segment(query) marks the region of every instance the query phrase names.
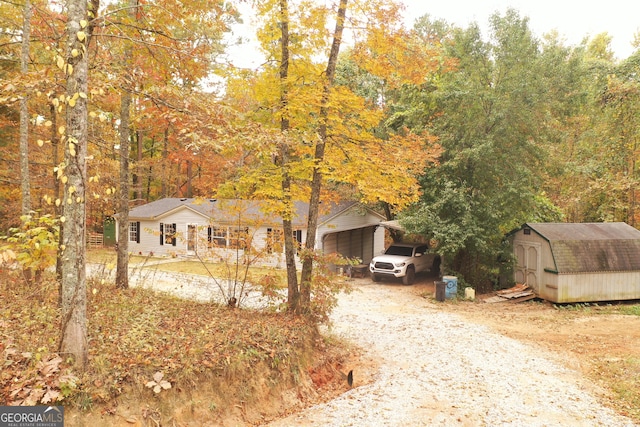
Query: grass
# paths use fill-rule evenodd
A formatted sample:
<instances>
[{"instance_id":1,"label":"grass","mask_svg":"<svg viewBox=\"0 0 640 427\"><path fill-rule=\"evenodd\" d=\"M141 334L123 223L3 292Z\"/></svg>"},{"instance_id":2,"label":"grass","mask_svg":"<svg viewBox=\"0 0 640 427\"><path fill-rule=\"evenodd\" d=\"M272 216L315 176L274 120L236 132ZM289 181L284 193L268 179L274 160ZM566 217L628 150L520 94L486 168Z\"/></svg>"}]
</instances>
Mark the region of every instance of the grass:
<instances>
[{"instance_id":1,"label":"grass","mask_svg":"<svg viewBox=\"0 0 640 427\"><path fill-rule=\"evenodd\" d=\"M620 306L619 310L620 314L629 315L640 316L640 304L636 304L632 305L628 305Z\"/></svg>"},{"instance_id":2,"label":"grass","mask_svg":"<svg viewBox=\"0 0 640 427\"><path fill-rule=\"evenodd\" d=\"M606 358L597 361L594 366L595 378L602 384L612 391L615 398L612 404L621 413L632 419L636 422L640 421L640 358L634 357L626 357L624 358Z\"/></svg>"},{"instance_id":3,"label":"grass","mask_svg":"<svg viewBox=\"0 0 640 427\"><path fill-rule=\"evenodd\" d=\"M132 396L152 400L157 397L151 389L144 386L160 371L172 387L159 393L164 396L196 391L204 384L224 384L224 393L213 394L209 407L222 409L232 407L232 402L241 395L245 401L252 399L251 388L255 381L266 377L270 383L294 383L298 373L307 370L318 335L316 327L305 319L289 315L227 308L215 305L182 300L140 288L115 291L112 283L103 284L97 280L89 283L88 318L89 366L85 373L69 375L68 364L55 358L59 334L60 318L57 302L57 284L49 282L36 289L23 286L19 278L4 274L0 280L0 352L5 354L4 366L0 376L0 402L20 403L36 389L54 391L65 405L78 410L90 410L96 406L105 407L116 405L119 400L128 401ZM42 361L55 366L47 371L42 369Z\"/></svg>"},{"instance_id":4,"label":"grass","mask_svg":"<svg viewBox=\"0 0 640 427\"><path fill-rule=\"evenodd\" d=\"M91 249L87 251L87 262L91 263L109 265L115 266L117 259L116 251L112 248L104 248L100 249ZM152 261L165 259L160 257L145 256L141 255L130 254L129 261L132 264L143 264Z\"/></svg>"},{"instance_id":5,"label":"grass","mask_svg":"<svg viewBox=\"0 0 640 427\"><path fill-rule=\"evenodd\" d=\"M205 276L211 275L217 278L235 277L235 264L229 264L221 262L216 263L207 261L201 262L197 260L187 259L167 263L153 264L153 266L145 267L146 264L156 261L167 260L167 258L136 255L130 255L129 262L131 266L137 266L140 268L151 268L162 271L193 274ZM265 276L269 276L281 283L286 283L286 270L267 267L249 266L247 274L248 280L256 282ZM88 262L98 264L115 266L116 260L116 256L115 251L107 249L88 250ZM243 266L240 266L239 277L244 277L244 273Z\"/></svg>"},{"instance_id":6,"label":"grass","mask_svg":"<svg viewBox=\"0 0 640 427\"><path fill-rule=\"evenodd\" d=\"M640 316L640 305L635 301L625 301L613 304L611 303L600 303L596 302L592 303L580 303L554 304L553 306L556 310L565 311L571 311L595 314L616 314L625 315Z\"/></svg>"}]
</instances>

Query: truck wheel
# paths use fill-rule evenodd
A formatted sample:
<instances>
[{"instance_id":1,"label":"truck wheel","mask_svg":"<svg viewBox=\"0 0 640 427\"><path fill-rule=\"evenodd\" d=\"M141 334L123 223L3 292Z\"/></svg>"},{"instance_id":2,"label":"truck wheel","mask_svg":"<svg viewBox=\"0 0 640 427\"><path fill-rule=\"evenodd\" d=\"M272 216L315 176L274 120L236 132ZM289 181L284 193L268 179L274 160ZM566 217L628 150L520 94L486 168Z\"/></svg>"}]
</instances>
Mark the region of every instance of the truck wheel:
<instances>
[{"instance_id":1,"label":"truck wheel","mask_svg":"<svg viewBox=\"0 0 640 427\"><path fill-rule=\"evenodd\" d=\"M404 285L410 285L414 283L415 275L415 269L413 265L407 267L406 273L404 277L402 279Z\"/></svg>"},{"instance_id":2,"label":"truck wheel","mask_svg":"<svg viewBox=\"0 0 640 427\"><path fill-rule=\"evenodd\" d=\"M375 273L372 273L371 277L373 282L379 282L381 279L381 277Z\"/></svg>"}]
</instances>

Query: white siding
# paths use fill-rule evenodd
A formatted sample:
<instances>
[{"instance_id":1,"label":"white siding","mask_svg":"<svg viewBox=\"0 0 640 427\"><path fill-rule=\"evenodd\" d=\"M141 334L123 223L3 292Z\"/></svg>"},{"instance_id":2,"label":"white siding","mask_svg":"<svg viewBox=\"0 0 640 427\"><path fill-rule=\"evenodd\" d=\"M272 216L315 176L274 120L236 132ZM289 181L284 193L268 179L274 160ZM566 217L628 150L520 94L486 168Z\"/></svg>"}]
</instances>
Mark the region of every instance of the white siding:
<instances>
[{"instance_id":1,"label":"white siding","mask_svg":"<svg viewBox=\"0 0 640 427\"><path fill-rule=\"evenodd\" d=\"M569 302L588 302L618 300L640 299L640 272L636 271L630 271L628 272L606 272L574 274L562 274L558 275L558 281L557 298L553 301L562 303Z\"/></svg>"},{"instance_id":2,"label":"white siding","mask_svg":"<svg viewBox=\"0 0 640 427\"><path fill-rule=\"evenodd\" d=\"M154 255L185 255L187 252L187 232L189 224L197 225L198 231L198 239L200 243L207 237L206 230L209 224L208 219L197 213L189 209L182 209L155 221L140 221L140 243L129 241L129 252L136 254L148 255L153 252ZM160 245L160 223L165 224L176 224L176 242L175 246L164 242Z\"/></svg>"},{"instance_id":3,"label":"white siding","mask_svg":"<svg viewBox=\"0 0 640 427\"><path fill-rule=\"evenodd\" d=\"M324 223L320 224L316 235L315 248L328 253L340 252L349 256L361 258L366 263L376 254L384 249L384 229L378 226L382 217L360 207L354 206ZM166 256L176 256L193 255L188 251L187 243L189 224L197 227L197 254L204 256L208 255L208 227L212 225L208 218L188 208L183 208L153 221L140 221L140 243L129 242L129 251L134 254ZM278 226L268 225L249 230L254 248L261 251L266 247L267 237L267 229L282 229ZM160 224L176 224L176 245L168 244L160 244ZM285 267L284 249L276 253L261 255L260 263ZM217 249L218 256L228 259L236 256L236 251L229 249L225 250ZM296 228L302 236L302 245L306 240L306 229ZM227 224L212 224L216 227L225 228L236 228Z\"/></svg>"},{"instance_id":4,"label":"white siding","mask_svg":"<svg viewBox=\"0 0 640 427\"><path fill-rule=\"evenodd\" d=\"M513 240L514 254L516 258L515 281L521 284L525 276L523 267L531 263L531 258L530 248L539 247L538 255L537 282L535 290L539 297L552 302L561 303L640 299L640 272L631 271L627 272L574 273L557 274L549 242L532 230L530 235L524 235L523 230L519 230L514 236Z\"/></svg>"}]
</instances>

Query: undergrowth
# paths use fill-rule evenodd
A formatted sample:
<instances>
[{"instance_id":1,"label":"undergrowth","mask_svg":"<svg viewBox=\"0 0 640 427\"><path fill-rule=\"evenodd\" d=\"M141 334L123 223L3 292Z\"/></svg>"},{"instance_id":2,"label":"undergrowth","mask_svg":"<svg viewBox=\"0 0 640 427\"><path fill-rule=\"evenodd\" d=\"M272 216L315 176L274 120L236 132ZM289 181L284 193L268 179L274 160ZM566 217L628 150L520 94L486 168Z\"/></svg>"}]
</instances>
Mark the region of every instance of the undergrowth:
<instances>
[{"instance_id":1,"label":"undergrowth","mask_svg":"<svg viewBox=\"0 0 640 427\"><path fill-rule=\"evenodd\" d=\"M290 315L236 309L184 300L139 288L116 291L113 285L90 280L88 284L88 332L89 366L84 373L74 372L56 352L59 335L59 317L57 286L53 280L46 281L37 289L27 286L20 278L5 271L0 281L0 351L3 367L0 377L0 401L6 404L63 404L79 410L88 410L97 405L108 406L116 403L119 397L133 393L149 397L198 389L204 381L213 384L240 384L257 369L267 370L270 382L295 381L299 372L309 363L309 353L318 338L317 327L304 318ZM243 392L245 401L252 394L226 385L227 399L233 399L233 393ZM225 407L224 402L211 403L211 407Z\"/></svg>"}]
</instances>

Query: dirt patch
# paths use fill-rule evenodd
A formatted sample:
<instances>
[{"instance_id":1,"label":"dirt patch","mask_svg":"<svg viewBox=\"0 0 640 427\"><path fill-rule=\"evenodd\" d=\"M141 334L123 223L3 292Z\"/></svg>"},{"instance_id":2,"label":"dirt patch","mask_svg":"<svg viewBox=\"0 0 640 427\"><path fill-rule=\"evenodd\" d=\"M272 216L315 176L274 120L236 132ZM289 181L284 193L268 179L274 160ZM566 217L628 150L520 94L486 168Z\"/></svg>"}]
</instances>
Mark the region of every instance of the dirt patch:
<instances>
[{"instance_id":1,"label":"dirt patch","mask_svg":"<svg viewBox=\"0 0 640 427\"><path fill-rule=\"evenodd\" d=\"M592 304L556 305L539 299L518 303L483 303L490 295L479 295L475 301L448 301L438 304L442 309L461 316L471 322L487 326L498 333L554 352L565 366L578 370L593 382L608 392L601 397L606 404L621 414L630 417L636 422L640 422L640 409L637 404L640 381L640 316L619 314L626 307L639 301ZM432 277L424 277L411 289L414 294L433 299L435 290Z\"/></svg>"}]
</instances>

